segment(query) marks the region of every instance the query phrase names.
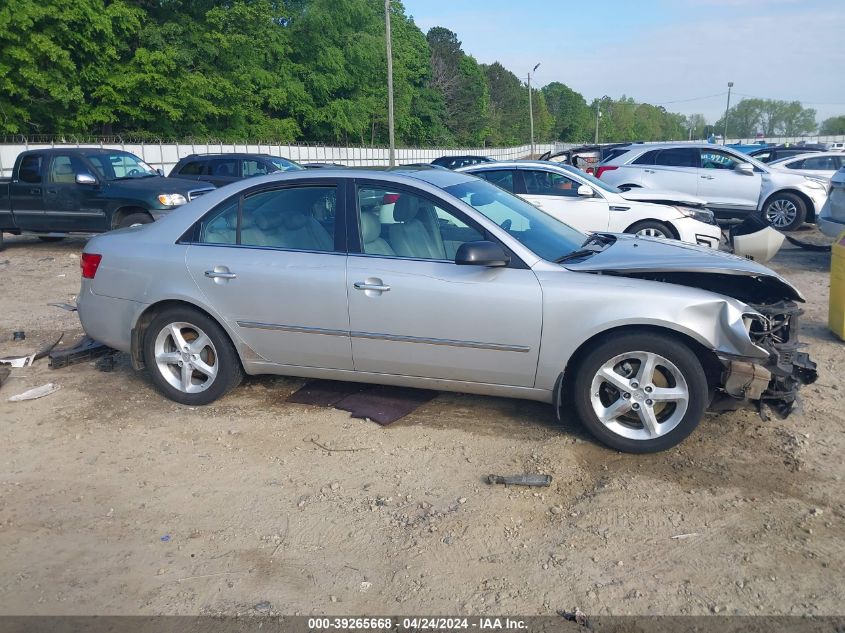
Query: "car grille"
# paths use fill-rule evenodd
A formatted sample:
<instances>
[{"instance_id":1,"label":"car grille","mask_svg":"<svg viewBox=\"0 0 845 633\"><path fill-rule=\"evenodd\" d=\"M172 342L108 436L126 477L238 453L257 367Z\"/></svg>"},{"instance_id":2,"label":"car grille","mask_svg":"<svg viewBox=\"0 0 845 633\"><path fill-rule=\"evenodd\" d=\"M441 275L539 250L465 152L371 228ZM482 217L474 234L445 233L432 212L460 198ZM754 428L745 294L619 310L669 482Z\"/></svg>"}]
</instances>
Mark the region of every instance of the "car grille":
<instances>
[{"instance_id":1,"label":"car grille","mask_svg":"<svg viewBox=\"0 0 845 633\"><path fill-rule=\"evenodd\" d=\"M191 201L198 197L208 193L214 189L202 189L190 191L188 193L188 200Z\"/></svg>"}]
</instances>

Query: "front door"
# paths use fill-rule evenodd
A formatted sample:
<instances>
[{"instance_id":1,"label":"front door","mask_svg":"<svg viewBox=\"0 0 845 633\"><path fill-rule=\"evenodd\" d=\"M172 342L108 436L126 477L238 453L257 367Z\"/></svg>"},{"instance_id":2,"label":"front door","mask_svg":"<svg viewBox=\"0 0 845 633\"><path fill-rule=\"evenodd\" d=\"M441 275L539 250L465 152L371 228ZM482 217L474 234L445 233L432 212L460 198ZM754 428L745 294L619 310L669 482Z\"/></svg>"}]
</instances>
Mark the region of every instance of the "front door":
<instances>
[{"instance_id":1,"label":"front door","mask_svg":"<svg viewBox=\"0 0 845 633\"><path fill-rule=\"evenodd\" d=\"M533 387L539 350L542 302L541 289L534 273L515 260L510 267L495 268L454 264L454 253L463 242L487 239L482 229L454 209L443 208L421 192L403 188L387 189L382 185L359 183L357 188L358 234L350 237L347 284L353 357L356 371L529 387Z\"/></svg>"},{"instance_id":2,"label":"front door","mask_svg":"<svg viewBox=\"0 0 845 633\"><path fill-rule=\"evenodd\" d=\"M68 155L54 155L47 171L44 200L45 219L50 231L76 231L103 230L107 228L106 224L105 201L97 195L99 190L97 185L76 184L76 174L93 175L93 170L89 169L80 157Z\"/></svg>"},{"instance_id":3,"label":"front door","mask_svg":"<svg viewBox=\"0 0 845 633\"><path fill-rule=\"evenodd\" d=\"M270 187L230 199L205 216L195 229L186 257L187 266L197 286L230 327L263 359L284 365L352 370L346 283L345 226L342 220L336 221L343 196L338 193L338 183L321 183Z\"/></svg>"},{"instance_id":4,"label":"front door","mask_svg":"<svg viewBox=\"0 0 845 633\"><path fill-rule=\"evenodd\" d=\"M735 167L743 161L729 153L721 150L708 148L700 150L701 167L699 171L699 187L697 195L707 200L710 206L726 210L752 211L756 209L760 195L762 184L761 171L755 167L753 173L739 172Z\"/></svg>"},{"instance_id":5,"label":"front door","mask_svg":"<svg viewBox=\"0 0 845 633\"><path fill-rule=\"evenodd\" d=\"M525 192L519 194L529 202L555 218L583 232L607 231L609 222L609 205L598 193L591 197L579 196L577 192L580 183L559 173L542 170L525 169L521 171L524 180Z\"/></svg>"}]
</instances>

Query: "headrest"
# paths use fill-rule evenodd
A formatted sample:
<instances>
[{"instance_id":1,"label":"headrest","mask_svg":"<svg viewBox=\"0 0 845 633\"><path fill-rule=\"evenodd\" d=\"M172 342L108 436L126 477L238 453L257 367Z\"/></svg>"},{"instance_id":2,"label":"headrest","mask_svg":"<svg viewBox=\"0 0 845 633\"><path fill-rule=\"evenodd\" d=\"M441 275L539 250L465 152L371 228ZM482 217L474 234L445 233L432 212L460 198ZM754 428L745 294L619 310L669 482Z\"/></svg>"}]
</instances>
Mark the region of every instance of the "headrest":
<instances>
[{"instance_id":1,"label":"headrest","mask_svg":"<svg viewBox=\"0 0 845 633\"><path fill-rule=\"evenodd\" d=\"M271 230L280 226L284 220L284 216L280 213L273 211L266 212L258 212L251 215L254 222L255 226L261 230ZM244 213L242 228L245 226L247 218L249 214Z\"/></svg>"},{"instance_id":2,"label":"headrest","mask_svg":"<svg viewBox=\"0 0 845 633\"><path fill-rule=\"evenodd\" d=\"M404 195L400 195L394 206L393 215L395 221L402 222L410 222L417 214L418 207L417 200L414 196Z\"/></svg>"},{"instance_id":3,"label":"headrest","mask_svg":"<svg viewBox=\"0 0 845 633\"><path fill-rule=\"evenodd\" d=\"M74 173L72 166L69 164L58 164L55 169L55 173L58 175L70 175Z\"/></svg>"},{"instance_id":4,"label":"headrest","mask_svg":"<svg viewBox=\"0 0 845 633\"><path fill-rule=\"evenodd\" d=\"M367 244L379 238L381 234L381 223L378 215L370 212L365 212L361 214L361 230L363 243Z\"/></svg>"}]
</instances>

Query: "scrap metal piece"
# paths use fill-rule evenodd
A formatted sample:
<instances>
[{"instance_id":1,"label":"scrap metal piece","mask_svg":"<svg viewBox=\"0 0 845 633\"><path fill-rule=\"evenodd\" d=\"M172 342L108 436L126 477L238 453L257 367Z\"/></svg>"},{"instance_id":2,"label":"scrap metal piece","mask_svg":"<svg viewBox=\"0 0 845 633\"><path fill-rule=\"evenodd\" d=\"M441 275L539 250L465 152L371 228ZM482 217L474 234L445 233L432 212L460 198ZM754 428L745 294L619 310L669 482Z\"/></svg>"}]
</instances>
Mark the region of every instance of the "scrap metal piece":
<instances>
[{"instance_id":1,"label":"scrap metal piece","mask_svg":"<svg viewBox=\"0 0 845 633\"><path fill-rule=\"evenodd\" d=\"M0 365L8 365L14 368L22 368L31 365L35 358L35 354L27 356L19 357L8 357L0 358Z\"/></svg>"},{"instance_id":2,"label":"scrap metal piece","mask_svg":"<svg viewBox=\"0 0 845 633\"><path fill-rule=\"evenodd\" d=\"M487 479L490 484L518 485L527 486L548 487L553 479L550 475L528 474L505 476L490 474Z\"/></svg>"},{"instance_id":3,"label":"scrap metal piece","mask_svg":"<svg viewBox=\"0 0 845 633\"><path fill-rule=\"evenodd\" d=\"M87 336L83 336L73 347L50 351L49 356L50 361L49 366L52 369L66 367L70 365L100 357L115 351L100 342L94 340Z\"/></svg>"},{"instance_id":4,"label":"scrap metal piece","mask_svg":"<svg viewBox=\"0 0 845 633\"><path fill-rule=\"evenodd\" d=\"M9 402L16 402L37 399L51 394L59 390L60 386L53 383L49 383L26 391L9 398Z\"/></svg>"},{"instance_id":5,"label":"scrap metal piece","mask_svg":"<svg viewBox=\"0 0 845 633\"><path fill-rule=\"evenodd\" d=\"M25 331L15 331L14 333L13 331L13 336L12 340L14 341L18 341L25 340L26 336Z\"/></svg>"},{"instance_id":6,"label":"scrap metal piece","mask_svg":"<svg viewBox=\"0 0 845 633\"><path fill-rule=\"evenodd\" d=\"M56 307L67 311L74 312L78 310L77 306L72 304L59 302L49 303L47 305L52 307Z\"/></svg>"}]
</instances>

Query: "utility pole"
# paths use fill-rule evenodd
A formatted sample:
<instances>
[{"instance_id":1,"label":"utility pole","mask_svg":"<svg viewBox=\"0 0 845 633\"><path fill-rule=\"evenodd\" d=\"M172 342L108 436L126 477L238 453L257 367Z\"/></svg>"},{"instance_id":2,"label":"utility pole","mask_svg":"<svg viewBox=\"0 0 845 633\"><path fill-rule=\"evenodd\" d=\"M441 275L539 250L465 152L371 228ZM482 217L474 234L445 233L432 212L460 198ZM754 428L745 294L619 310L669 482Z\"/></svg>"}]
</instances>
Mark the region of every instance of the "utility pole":
<instances>
[{"instance_id":1,"label":"utility pole","mask_svg":"<svg viewBox=\"0 0 845 633\"><path fill-rule=\"evenodd\" d=\"M530 133L530 137L531 151L530 155L532 159L535 153L534 132L533 110L531 88L531 72L537 71L535 70L541 65L538 62L528 74L528 79L527 83L528 87L529 107Z\"/></svg>"},{"instance_id":2,"label":"utility pole","mask_svg":"<svg viewBox=\"0 0 845 633\"><path fill-rule=\"evenodd\" d=\"M596 107L597 112L596 115L596 122L595 135L594 144L598 145L599 139L599 123L601 115L600 108L600 100L597 100Z\"/></svg>"},{"instance_id":3,"label":"utility pole","mask_svg":"<svg viewBox=\"0 0 845 633\"><path fill-rule=\"evenodd\" d=\"M386 45L387 62L388 102L389 149L389 167L395 167L395 143L394 120L393 76L392 49L391 26L390 16L391 0L385 0Z\"/></svg>"},{"instance_id":4,"label":"utility pole","mask_svg":"<svg viewBox=\"0 0 845 633\"><path fill-rule=\"evenodd\" d=\"M732 81L728 83L728 87L727 102L725 116L725 122L723 138L723 145L725 145L727 140L728 122L730 103L731 90L734 84Z\"/></svg>"}]
</instances>

